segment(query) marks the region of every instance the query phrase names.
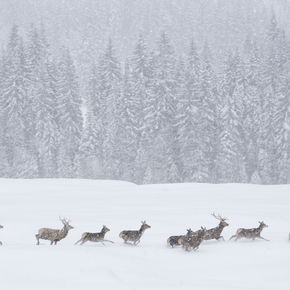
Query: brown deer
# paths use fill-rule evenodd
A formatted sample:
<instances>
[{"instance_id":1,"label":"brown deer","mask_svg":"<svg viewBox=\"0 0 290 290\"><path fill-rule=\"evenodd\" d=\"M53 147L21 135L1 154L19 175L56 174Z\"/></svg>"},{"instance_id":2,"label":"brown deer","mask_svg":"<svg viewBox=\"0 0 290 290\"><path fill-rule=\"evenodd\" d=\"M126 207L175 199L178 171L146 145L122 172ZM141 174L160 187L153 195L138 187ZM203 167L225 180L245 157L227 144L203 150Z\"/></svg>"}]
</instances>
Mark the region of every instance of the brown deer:
<instances>
[{"instance_id":1,"label":"brown deer","mask_svg":"<svg viewBox=\"0 0 290 290\"><path fill-rule=\"evenodd\" d=\"M115 243L109 240L105 240L104 237L107 232L111 230L109 229L104 225L101 231L102 232L97 233L93 233L87 232L83 233L81 239L76 242L75 245L80 242L82 243L79 245L83 245L83 244L88 241L93 242L100 242L104 245L106 245L102 242L108 242Z\"/></svg>"},{"instance_id":2,"label":"brown deer","mask_svg":"<svg viewBox=\"0 0 290 290\"><path fill-rule=\"evenodd\" d=\"M133 230L125 230L121 232L120 231L119 237L123 239L125 244L126 243L133 245L137 245L139 243L142 236L146 229L150 228L152 227L148 225L147 226L146 221L141 221L142 224L139 230L137 231L138 230L131 231ZM132 241L134 243L128 243L128 241Z\"/></svg>"},{"instance_id":3,"label":"brown deer","mask_svg":"<svg viewBox=\"0 0 290 290\"><path fill-rule=\"evenodd\" d=\"M236 241L241 238L253 239L254 240L256 238L265 239L263 240L270 241L260 236L262 230L266 227L268 227L263 221L258 223L260 223L260 224L258 228L249 229L239 228L236 233L236 234L231 237L230 240L235 237L236 237L235 241Z\"/></svg>"},{"instance_id":4,"label":"brown deer","mask_svg":"<svg viewBox=\"0 0 290 290\"><path fill-rule=\"evenodd\" d=\"M201 230L196 231L193 235L189 236L184 236L178 240L178 243L181 244L186 251L195 250L197 250L207 235L208 234L206 228L201 227Z\"/></svg>"},{"instance_id":5,"label":"brown deer","mask_svg":"<svg viewBox=\"0 0 290 290\"><path fill-rule=\"evenodd\" d=\"M57 242L65 238L68 234L69 230L75 228L68 224L72 221L68 220L68 222L65 218L61 219L59 216L60 221L63 223L64 227L60 230L53 229L47 228L43 228L39 229L38 234L35 235L37 240L37 245L39 245L39 239L50 240L52 245L54 241L55 244L57 244Z\"/></svg>"},{"instance_id":6,"label":"brown deer","mask_svg":"<svg viewBox=\"0 0 290 290\"><path fill-rule=\"evenodd\" d=\"M221 236L221 232L223 231L224 227L228 226L230 225L226 222L227 218L222 218L220 215L216 216L214 212L212 215L217 219L221 221L220 222L218 226L214 228L207 230L207 237L206 235L205 240L215 239L218 240L221 238L224 240L223 236Z\"/></svg>"},{"instance_id":7,"label":"brown deer","mask_svg":"<svg viewBox=\"0 0 290 290\"><path fill-rule=\"evenodd\" d=\"M0 228L3 228L2 224L1 226L0 224ZM2 242L0 240L0 245L2 245Z\"/></svg>"},{"instance_id":8,"label":"brown deer","mask_svg":"<svg viewBox=\"0 0 290 290\"><path fill-rule=\"evenodd\" d=\"M167 239L167 243L171 245L172 247L172 248L177 245L181 245L178 242L178 241L182 236L183 238L183 235L178 235L180 236L171 236ZM194 234L194 233L191 229L187 229L187 234L185 236L190 236Z\"/></svg>"}]
</instances>

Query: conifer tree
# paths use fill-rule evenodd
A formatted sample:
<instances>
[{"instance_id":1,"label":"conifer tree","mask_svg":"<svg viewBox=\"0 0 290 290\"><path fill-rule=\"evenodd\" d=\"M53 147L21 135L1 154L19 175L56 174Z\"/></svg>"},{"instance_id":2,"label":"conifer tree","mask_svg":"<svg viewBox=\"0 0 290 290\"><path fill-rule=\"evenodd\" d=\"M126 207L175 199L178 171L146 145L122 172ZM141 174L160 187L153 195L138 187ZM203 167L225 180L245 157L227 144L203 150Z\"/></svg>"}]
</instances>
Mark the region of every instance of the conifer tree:
<instances>
[{"instance_id":1,"label":"conifer tree","mask_svg":"<svg viewBox=\"0 0 290 290\"><path fill-rule=\"evenodd\" d=\"M119 106L121 90L121 73L120 64L115 54L115 50L112 43L110 38L104 53L101 57L99 66L100 84L100 96L101 100L100 109L101 116L100 116L102 132L101 146L102 146L101 158L103 170L105 178L117 179L119 168L119 161L116 157L119 145L117 141L118 125L120 115Z\"/></svg>"},{"instance_id":2,"label":"conifer tree","mask_svg":"<svg viewBox=\"0 0 290 290\"><path fill-rule=\"evenodd\" d=\"M175 72L175 66L176 62L174 50L166 33L162 33L157 41L157 47L153 59L153 77L150 81L150 94L147 107L146 118L148 126L151 127L151 132L149 148L150 162L151 171L153 172L152 176L157 179L152 182L167 182L172 179L172 174L171 172L177 168L174 149L176 145L174 144L177 140L176 128L174 128L174 120L176 112L176 100L175 91L176 87Z\"/></svg>"},{"instance_id":3,"label":"conifer tree","mask_svg":"<svg viewBox=\"0 0 290 290\"><path fill-rule=\"evenodd\" d=\"M31 128L26 123L29 118L30 104L28 94L27 67L27 61L23 42L21 37L19 34L17 25L13 25L10 34L9 40L5 54L5 59L3 69L3 73L2 96L1 101L3 109L4 122L4 133L6 153L10 167L9 177L35 177L35 171L36 167L35 162L30 151L30 141L27 133L28 133Z\"/></svg>"},{"instance_id":4,"label":"conifer tree","mask_svg":"<svg viewBox=\"0 0 290 290\"><path fill-rule=\"evenodd\" d=\"M201 163L199 165L200 170L199 171L199 181L206 182L216 182L216 160L218 149L218 140L219 132L217 124L217 113L216 102L217 90L215 80L212 69L212 61L210 51L207 43L205 43L203 51L201 66L201 75L200 98L201 102L200 113L200 129L199 148L198 148L200 156Z\"/></svg>"},{"instance_id":5,"label":"conifer tree","mask_svg":"<svg viewBox=\"0 0 290 290\"><path fill-rule=\"evenodd\" d=\"M81 107L82 103L74 64L71 58L69 50L64 48L58 63L56 91L57 103L58 103L57 110L58 110L57 117L57 125L59 129L58 158L58 169L60 177L70 178L75 177L76 173L75 165L77 150L78 150L82 131L83 121Z\"/></svg>"}]
</instances>

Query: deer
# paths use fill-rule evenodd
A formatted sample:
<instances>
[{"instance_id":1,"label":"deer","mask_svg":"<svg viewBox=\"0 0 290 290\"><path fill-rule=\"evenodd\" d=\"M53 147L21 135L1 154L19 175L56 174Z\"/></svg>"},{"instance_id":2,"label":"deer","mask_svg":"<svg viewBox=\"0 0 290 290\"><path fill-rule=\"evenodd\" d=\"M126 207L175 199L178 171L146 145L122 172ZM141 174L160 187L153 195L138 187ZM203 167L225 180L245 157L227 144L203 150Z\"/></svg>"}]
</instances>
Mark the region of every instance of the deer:
<instances>
[{"instance_id":1,"label":"deer","mask_svg":"<svg viewBox=\"0 0 290 290\"><path fill-rule=\"evenodd\" d=\"M64 227L60 230L56 229L44 228L39 229L38 234L35 235L37 240L37 245L39 245L39 239L50 240L51 242L51 246L53 243L57 244L57 242L63 239L67 236L70 229L74 229L74 227L69 224L72 221L68 220L68 222L65 218L61 219L59 216L60 221L63 223Z\"/></svg>"},{"instance_id":2,"label":"deer","mask_svg":"<svg viewBox=\"0 0 290 290\"><path fill-rule=\"evenodd\" d=\"M208 240L215 239L219 241L220 237L221 238L224 240L223 236L221 236L222 230L223 232L224 227L228 226L230 225L226 222L224 221L228 220L225 216L223 219L220 215L216 216L214 212L213 213L212 215L217 219L221 221L220 222L218 226L214 228L207 230L207 237L206 235L205 240Z\"/></svg>"},{"instance_id":3,"label":"deer","mask_svg":"<svg viewBox=\"0 0 290 290\"><path fill-rule=\"evenodd\" d=\"M192 238L193 237L197 237L200 233L203 230L201 229L194 232L192 230L191 233L180 237L178 240L178 244L183 246L181 247L184 248L186 243L188 243Z\"/></svg>"},{"instance_id":4,"label":"deer","mask_svg":"<svg viewBox=\"0 0 290 290\"><path fill-rule=\"evenodd\" d=\"M177 245L177 246L179 245L178 240L182 237L184 236L181 235L177 236L171 236L167 239L167 243L171 245L172 247L172 248ZM194 233L191 229L187 229L187 234L185 236L189 236L194 234Z\"/></svg>"},{"instance_id":5,"label":"deer","mask_svg":"<svg viewBox=\"0 0 290 290\"><path fill-rule=\"evenodd\" d=\"M2 224L1 226L0 224L0 228L3 228ZM0 240L0 245L2 245L2 242Z\"/></svg>"},{"instance_id":6,"label":"deer","mask_svg":"<svg viewBox=\"0 0 290 290\"><path fill-rule=\"evenodd\" d=\"M142 224L139 230L125 230L121 232L120 231L119 237L123 239L126 244L136 245L137 246L139 244L140 240L146 229L148 229L152 227L145 222L147 221L141 221L141 225ZM132 241L134 243L128 243L128 241Z\"/></svg>"},{"instance_id":7,"label":"deer","mask_svg":"<svg viewBox=\"0 0 290 290\"><path fill-rule=\"evenodd\" d=\"M189 236L185 236L181 237L178 241L178 243L184 247L186 251L190 251L190 249L197 250L207 235L208 234L206 228L201 227L201 229L195 232L194 233L194 234Z\"/></svg>"},{"instance_id":8,"label":"deer","mask_svg":"<svg viewBox=\"0 0 290 290\"><path fill-rule=\"evenodd\" d=\"M256 238L265 239L263 240L270 241L260 236L262 230L266 227L268 227L263 221L261 222L259 221L260 224L258 228L247 229L241 228L238 229L235 235L232 236L229 240L230 240L235 237L236 237L235 241L236 241L241 238L253 239L254 240Z\"/></svg>"},{"instance_id":9,"label":"deer","mask_svg":"<svg viewBox=\"0 0 290 290\"><path fill-rule=\"evenodd\" d=\"M88 241L93 242L100 242L104 245L105 245L104 242L109 242L114 243L113 241L107 240L104 239L105 235L111 229L108 229L104 224L101 232L97 233L94 233L86 232L82 234L81 239L76 242L75 245L80 242L82 243L79 245L83 245L83 244Z\"/></svg>"}]
</instances>

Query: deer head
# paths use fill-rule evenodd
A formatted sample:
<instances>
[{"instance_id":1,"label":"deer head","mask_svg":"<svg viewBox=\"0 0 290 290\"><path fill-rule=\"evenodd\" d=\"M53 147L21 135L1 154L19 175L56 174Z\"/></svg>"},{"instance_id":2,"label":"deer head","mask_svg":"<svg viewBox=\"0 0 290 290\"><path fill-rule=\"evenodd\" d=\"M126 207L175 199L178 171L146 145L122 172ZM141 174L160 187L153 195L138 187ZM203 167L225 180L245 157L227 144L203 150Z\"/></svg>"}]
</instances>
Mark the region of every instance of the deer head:
<instances>
[{"instance_id":1,"label":"deer head","mask_svg":"<svg viewBox=\"0 0 290 290\"><path fill-rule=\"evenodd\" d=\"M63 223L64 227L68 229L69 230L75 228L69 224L71 221L72 220L68 220L67 222L66 218L61 219L59 215L59 218L62 223Z\"/></svg>"},{"instance_id":2,"label":"deer head","mask_svg":"<svg viewBox=\"0 0 290 290\"><path fill-rule=\"evenodd\" d=\"M212 214L215 218L219 220L221 225L224 227L228 226L230 225L226 222L224 221L228 220L227 217L222 218L219 213L217 217L214 212Z\"/></svg>"},{"instance_id":3,"label":"deer head","mask_svg":"<svg viewBox=\"0 0 290 290\"><path fill-rule=\"evenodd\" d=\"M262 221L263 222L258 221L260 223L260 227L263 229L264 228L269 226L267 225Z\"/></svg>"},{"instance_id":4,"label":"deer head","mask_svg":"<svg viewBox=\"0 0 290 290\"><path fill-rule=\"evenodd\" d=\"M151 226L146 224L146 221L142 222L144 221L141 221L142 225L144 228L145 229L151 228Z\"/></svg>"},{"instance_id":5,"label":"deer head","mask_svg":"<svg viewBox=\"0 0 290 290\"><path fill-rule=\"evenodd\" d=\"M106 234L106 232L110 231L110 229L108 229L104 224L103 227L102 232L103 230Z\"/></svg>"},{"instance_id":6,"label":"deer head","mask_svg":"<svg viewBox=\"0 0 290 290\"><path fill-rule=\"evenodd\" d=\"M188 230L187 228L187 235L186 233L187 236L191 235L195 234L194 233L191 229L190 227Z\"/></svg>"}]
</instances>

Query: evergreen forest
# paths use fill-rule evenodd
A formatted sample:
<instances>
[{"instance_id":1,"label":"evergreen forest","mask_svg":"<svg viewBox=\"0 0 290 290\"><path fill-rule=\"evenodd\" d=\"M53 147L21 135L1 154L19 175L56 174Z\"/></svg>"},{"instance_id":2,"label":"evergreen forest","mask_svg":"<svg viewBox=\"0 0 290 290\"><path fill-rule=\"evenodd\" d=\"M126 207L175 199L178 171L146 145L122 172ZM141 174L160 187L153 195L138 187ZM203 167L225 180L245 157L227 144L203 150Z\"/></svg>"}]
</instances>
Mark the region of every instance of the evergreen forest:
<instances>
[{"instance_id":1,"label":"evergreen forest","mask_svg":"<svg viewBox=\"0 0 290 290\"><path fill-rule=\"evenodd\" d=\"M126 0L18 1L4 0L0 24L0 178L79 178L124 180L138 184L191 182L224 183L287 184L290 180L290 22L287 17L290 11L290 1L284 0L270 1L254 0L172 1Z\"/></svg>"}]
</instances>

